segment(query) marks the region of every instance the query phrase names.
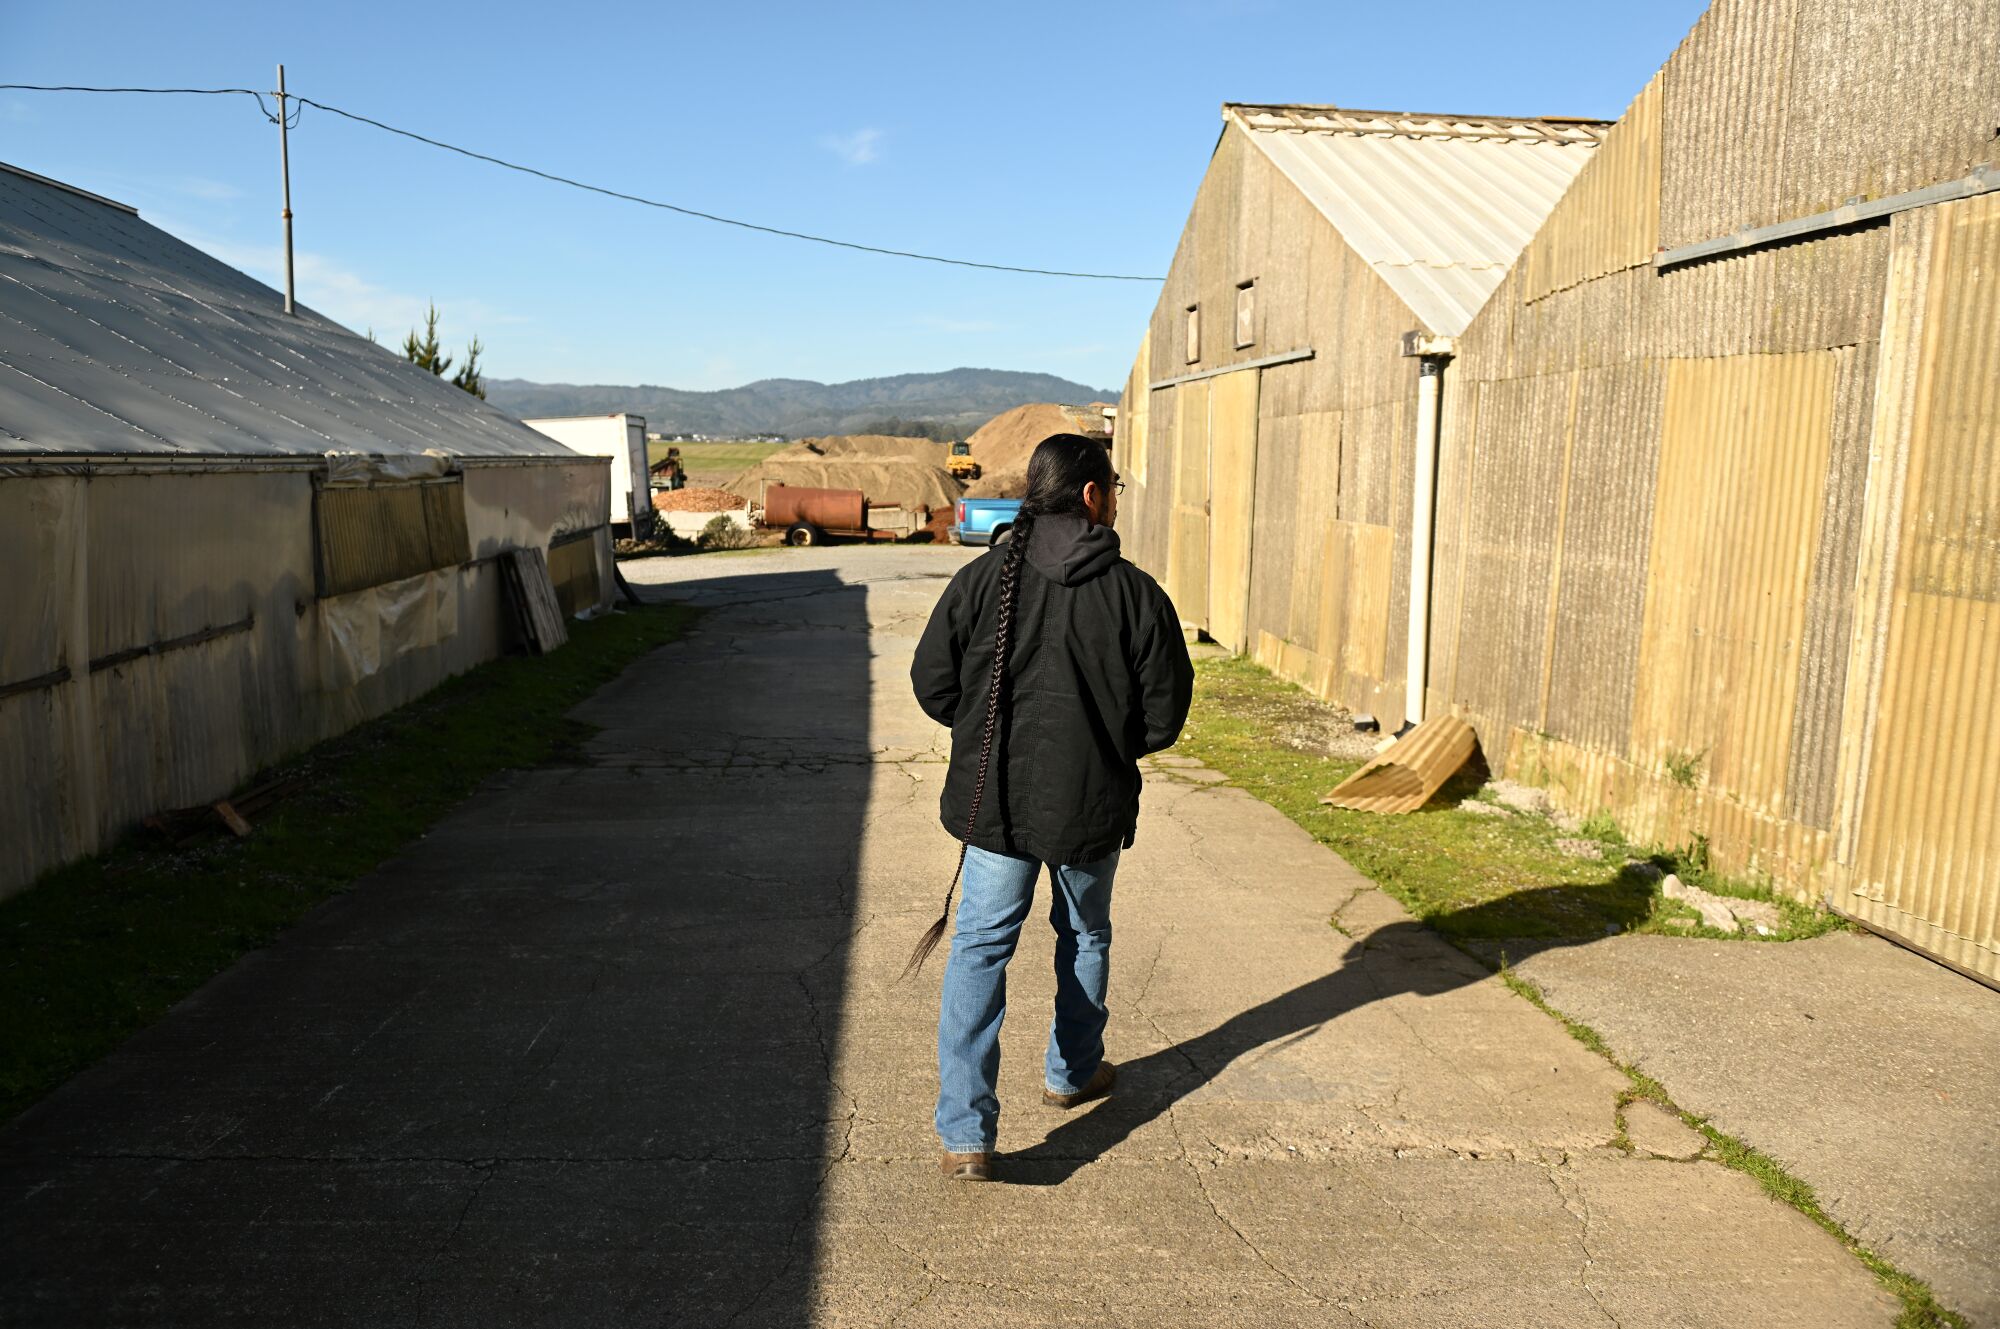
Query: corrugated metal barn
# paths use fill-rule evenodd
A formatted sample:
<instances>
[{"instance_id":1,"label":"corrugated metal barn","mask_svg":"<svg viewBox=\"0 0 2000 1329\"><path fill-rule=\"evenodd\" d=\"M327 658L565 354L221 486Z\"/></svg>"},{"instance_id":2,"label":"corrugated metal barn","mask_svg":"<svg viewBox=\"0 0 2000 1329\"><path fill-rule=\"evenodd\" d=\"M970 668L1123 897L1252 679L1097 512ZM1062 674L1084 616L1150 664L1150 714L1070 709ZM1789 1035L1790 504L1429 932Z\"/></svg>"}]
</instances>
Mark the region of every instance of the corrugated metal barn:
<instances>
[{"instance_id":1,"label":"corrugated metal barn","mask_svg":"<svg viewBox=\"0 0 2000 1329\"><path fill-rule=\"evenodd\" d=\"M1761 873L1989 979L2000 976L2000 449L2000 80L2000 0L1904 0L1864 9L1834 0L1718 0L1626 114L1459 344L1447 378L1439 493L1432 699L1470 715L1493 766L1549 786L1572 811L1610 808L1631 834L1673 843L1704 836L1723 867Z\"/></svg>"},{"instance_id":2,"label":"corrugated metal barn","mask_svg":"<svg viewBox=\"0 0 2000 1329\"><path fill-rule=\"evenodd\" d=\"M142 221L132 209L33 174L0 166L0 560L8 585L0 613L0 894L99 847L149 812L213 801L260 768L406 701L506 648L511 630L494 557L507 548L543 547L566 608L607 603L611 578L606 461L581 457L438 378L307 310L285 316L279 294Z\"/></svg>"},{"instance_id":3,"label":"corrugated metal barn","mask_svg":"<svg viewBox=\"0 0 2000 1329\"><path fill-rule=\"evenodd\" d=\"M1435 411L1424 413L1426 362L1403 353L1404 333L1448 336L1462 330L1594 151L1605 127L1597 122L1390 114L1323 107L1225 105L1223 129L1121 404L1118 451L1128 490L1121 519L1129 555L1161 577L1188 625L1355 709L1403 714L1414 476L1419 430L1435 431Z\"/></svg>"},{"instance_id":4,"label":"corrugated metal barn","mask_svg":"<svg viewBox=\"0 0 2000 1329\"><path fill-rule=\"evenodd\" d=\"M1123 458L1146 481L1132 507L1133 554L1188 597L1194 622L1322 695L1392 715L1448 708L1473 720L1491 766L1549 787L1571 812L1612 811L1630 835L1672 843L1705 840L1717 865L1817 898L1988 981L2000 978L2000 0L1718 0L1589 158L1485 304L1457 328L1419 315L1418 368L1393 356L1398 310L1378 288L1394 279L1369 241L1310 188L1275 189L1283 118L1235 108L1127 393ZM1176 378L1228 354L1232 286L1257 278L1259 263L1304 275L1296 311L1255 295L1255 339L1247 361L1309 346L1314 355L1198 405ZM1428 612L1412 614L1411 657L1427 689L1405 697L1393 637L1411 599L1409 526L1427 518L1422 440L1412 452L1409 418L1414 376L1442 378ZM1411 186L1382 161L1345 193L1376 208ZM1209 586L1193 581L1176 539L1210 544ZM1223 447L1218 418L1256 439ZM1385 281L1371 288L1355 264L1374 258Z\"/></svg>"}]
</instances>

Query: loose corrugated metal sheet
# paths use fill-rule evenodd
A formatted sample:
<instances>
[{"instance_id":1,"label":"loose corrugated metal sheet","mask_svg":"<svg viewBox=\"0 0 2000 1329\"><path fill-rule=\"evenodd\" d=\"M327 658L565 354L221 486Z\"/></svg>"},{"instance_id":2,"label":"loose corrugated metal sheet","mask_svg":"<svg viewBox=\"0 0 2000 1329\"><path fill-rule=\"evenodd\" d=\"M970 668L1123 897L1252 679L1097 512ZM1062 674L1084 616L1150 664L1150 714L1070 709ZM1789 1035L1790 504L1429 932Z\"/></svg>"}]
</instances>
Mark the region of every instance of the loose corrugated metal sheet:
<instances>
[{"instance_id":1,"label":"loose corrugated metal sheet","mask_svg":"<svg viewBox=\"0 0 2000 1329\"><path fill-rule=\"evenodd\" d=\"M1926 245L1920 224L1904 227L1918 271L1912 288L1900 290L1884 359L1908 362L1911 374L1890 385L1908 393L1906 475L1901 483L1900 532L1892 542L1886 633L1872 708L1877 713L1863 767L1850 911L1988 979L2000 976L2000 680L2000 450L1992 445L1993 422L2000 417L2000 342L1994 312L2000 305L2000 197L1990 196L1937 209L1935 243Z\"/></svg>"},{"instance_id":2,"label":"loose corrugated metal sheet","mask_svg":"<svg viewBox=\"0 0 2000 1329\"><path fill-rule=\"evenodd\" d=\"M451 384L304 308L288 318L277 292L116 206L0 165L0 455L146 454L220 456L310 456L337 449L389 456L435 450L462 457L576 455Z\"/></svg>"},{"instance_id":3,"label":"loose corrugated metal sheet","mask_svg":"<svg viewBox=\"0 0 2000 1329\"><path fill-rule=\"evenodd\" d=\"M1319 801L1323 804L1353 810L1395 814L1417 811L1470 759L1478 746L1474 730L1457 716L1443 715L1428 719L1361 768Z\"/></svg>"},{"instance_id":4,"label":"loose corrugated metal sheet","mask_svg":"<svg viewBox=\"0 0 2000 1329\"><path fill-rule=\"evenodd\" d=\"M1330 107L1234 106L1226 113L1336 228L1351 247L1393 288L1431 332L1451 336L1463 331L1594 152L1604 133L1600 122L1508 120L1350 112Z\"/></svg>"}]
</instances>

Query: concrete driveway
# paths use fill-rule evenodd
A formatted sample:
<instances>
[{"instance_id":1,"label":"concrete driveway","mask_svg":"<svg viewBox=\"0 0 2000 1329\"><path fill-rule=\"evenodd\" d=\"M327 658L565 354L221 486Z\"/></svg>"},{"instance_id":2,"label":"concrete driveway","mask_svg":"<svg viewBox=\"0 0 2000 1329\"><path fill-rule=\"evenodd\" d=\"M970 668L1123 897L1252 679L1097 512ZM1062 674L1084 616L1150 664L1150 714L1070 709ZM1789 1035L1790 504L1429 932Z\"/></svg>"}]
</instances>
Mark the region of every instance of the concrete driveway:
<instances>
[{"instance_id":1,"label":"concrete driveway","mask_svg":"<svg viewBox=\"0 0 2000 1329\"><path fill-rule=\"evenodd\" d=\"M862 548L712 556L628 565L628 577L712 609L690 638L641 662L582 709L603 730L584 762L500 779L381 870L0 1134L0 1324L902 1325L1889 1325L1897 1306L1831 1237L1722 1166L1613 1148L1621 1077L1275 812L1185 762L1158 765L1117 887L1110 1055L1124 1066L1117 1098L1067 1115L1040 1106L1036 1069L1052 991L1049 933L1031 926L1014 966L1003 1075L1003 1185L941 1182L930 1127L937 961L916 982L894 980L942 897L956 845L936 821L942 738L908 699L908 655L959 551ZM1636 1120L1632 1137L1672 1156L1686 1141Z\"/></svg>"}]
</instances>

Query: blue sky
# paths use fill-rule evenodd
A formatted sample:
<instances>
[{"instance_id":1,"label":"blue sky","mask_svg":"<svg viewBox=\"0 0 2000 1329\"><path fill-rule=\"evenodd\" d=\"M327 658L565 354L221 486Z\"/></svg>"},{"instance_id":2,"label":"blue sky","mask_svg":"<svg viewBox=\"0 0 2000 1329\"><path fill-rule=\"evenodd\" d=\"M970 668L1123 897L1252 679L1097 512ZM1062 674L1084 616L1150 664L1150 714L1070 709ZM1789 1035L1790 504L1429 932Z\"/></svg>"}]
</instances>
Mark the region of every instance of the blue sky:
<instances>
[{"instance_id":1,"label":"blue sky","mask_svg":"<svg viewBox=\"0 0 2000 1329\"><path fill-rule=\"evenodd\" d=\"M0 82L271 87L281 59L292 91L455 143L615 188L788 229L993 262L1138 274L1163 274L1217 135L1221 101L1326 102L1365 108L1617 116L1705 8L1702 0L1588 7L1551 3L1402 5L1223 0L1068 5L522 4L455 5L6 2L0 4ZM352 326L398 337L435 298L451 343L480 334L491 375L715 389L769 376L838 380L966 365L1057 373L1103 388L1121 382L1156 295L1154 286L966 271L765 237L569 190L421 146L308 109L291 139L300 299ZM267 280L277 280L277 133L244 98L136 98L0 92L0 159L134 203L148 219Z\"/></svg>"}]
</instances>

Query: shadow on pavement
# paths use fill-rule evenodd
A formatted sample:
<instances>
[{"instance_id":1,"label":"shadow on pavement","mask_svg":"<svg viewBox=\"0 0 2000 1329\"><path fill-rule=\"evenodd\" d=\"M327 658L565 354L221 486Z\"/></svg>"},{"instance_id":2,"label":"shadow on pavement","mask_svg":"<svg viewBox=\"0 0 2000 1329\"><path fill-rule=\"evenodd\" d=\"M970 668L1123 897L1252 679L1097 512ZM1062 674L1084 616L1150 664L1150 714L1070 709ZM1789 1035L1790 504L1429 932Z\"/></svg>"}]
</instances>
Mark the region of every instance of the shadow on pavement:
<instances>
[{"instance_id":1,"label":"shadow on pavement","mask_svg":"<svg viewBox=\"0 0 2000 1329\"><path fill-rule=\"evenodd\" d=\"M1049 1133L1043 1143L1011 1156L1025 1166L1009 1169L1008 1180L1027 1186L1058 1185L1199 1090L1244 1055L1304 1037L1322 1025L1376 1001L1401 995L1436 996L1491 977L1491 969L1449 946L1446 939L1486 939L1510 955L1601 941L1603 935L1500 940L1495 931L1524 911L1560 910L1628 926L1646 917L1646 905L1615 882L1606 884L1573 883L1523 892L1437 916L1430 925L1409 920L1385 925L1348 944L1331 972L1233 1016L1214 1029L1118 1066L1119 1086L1110 1099L1079 1111Z\"/></svg>"},{"instance_id":2,"label":"shadow on pavement","mask_svg":"<svg viewBox=\"0 0 2000 1329\"><path fill-rule=\"evenodd\" d=\"M601 730L578 765L512 773L495 780L410 847L0 1132L0 1322L7 1325L802 1324L809 1320L822 1181L851 1115L832 1084L860 843L871 779L867 592L824 570L784 576L778 599L717 610L687 639L640 661L578 710ZM744 575L718 600L750 600L774 580Z\"/></svg>"}]
</instances>

